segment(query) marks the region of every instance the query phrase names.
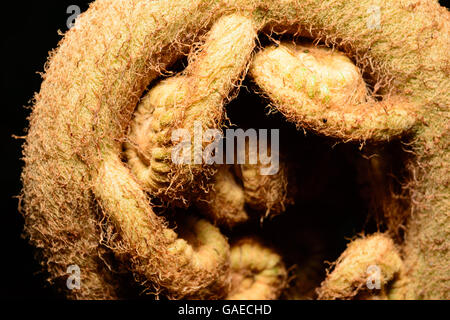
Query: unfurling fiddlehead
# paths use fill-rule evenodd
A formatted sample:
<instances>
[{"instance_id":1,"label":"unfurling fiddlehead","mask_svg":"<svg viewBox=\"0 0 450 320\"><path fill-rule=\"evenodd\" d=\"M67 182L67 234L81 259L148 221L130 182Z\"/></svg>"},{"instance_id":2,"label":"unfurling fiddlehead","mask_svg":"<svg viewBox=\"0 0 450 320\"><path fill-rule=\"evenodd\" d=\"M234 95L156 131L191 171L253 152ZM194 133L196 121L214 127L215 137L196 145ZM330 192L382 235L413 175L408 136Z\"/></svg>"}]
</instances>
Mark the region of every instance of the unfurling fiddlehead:
<instances>
[{"instance_id":1,"label":"unfurling fiddlehead","mask_svg":"<svg viewBox=\"0 0 450 320\"><path fill-rule=\"evenodd\" d=\"M211 188L204 195L202 194L196 201L196 205L202 213L213 221L214 223L227 226L231 228L239 224L247 222L250 218L245 207L245 199L243 187L239 183L234 175L230 166L224 165L220 165L215 175L214 175Z\"/></svg>"},{"instance_id":2,"label":"unfurling fiddlehead","mask_svg":"<svg viewBox=\"0 0 450 320\"><path fill-rule=\"evenodd\" d=\"M295 182L288 176L293 173L290 171L288 162L279 154L275 155L275 151L269 145L265 151L272 157L278 159L277 168L273 168L260 160L260 153L255 146L247 143L244 147L246 149L237 151L244 153L245 162L235 166L236 175L241 179L245 197L245 201L248 206L261 214L262 218L272 217L285 211L287 206L294 203L293 199L295 192Z\"/></svg>"},{"instance_id":3,"label":"unfurling fiddlehead","mask_svg":"<svg viewBox=\"0 0 450 320\"><path fill-rule=\"evenodd\" d=\"M319 298L447 298L449 285L448 246L449 233L448 176L449 35L450 15L434 1L386 1L380 6L384 21L382 28L368 28L366 20L372 1L290 1L244 0L240 1L180 0L160 1L138 0L96 0L66 35L47 63L41 90L36 96L24 152L22 210L25 220L25 230L52 282L63 289L69 265L78 265L81 271L81 290L64 291L69 298L113 299L121 297L123 282L116 269L126 269L150 292L174 298L277 298L287 284L287 272L280 255L253 239L242 240L231 247L219 227L250 223L250 210L271 218L286 210L286 205L297 201L290 178L295 173L282 161L275 175L260 175L261 163L212 166L203 152L216 135L198 141L198 131L220 130L226 119L224 106L234 95L249 66L251 77L262 95L291 122L298 127L341 142L384 143L407 136L411 156L408 166L411 178L406 185L413 215L388 222L396 230L405 221L405 233L395 245L386 233L352 241L318 290ZM153 211L152 204L155 199L164 204L186 207L195 206L207 220L188 217L179 226L179 235L169 227L170 222ZM257 33L275 31L309 37L323 44L319 46L281 42L279 46L263 48L253 56ZM367 268L373 265L379 267L381 288L373 295L363 288L368 279ZM163 72L188 52L188 66L180 74L164 79ZM173 160L178 147L189 144L194 147L183 153L182 163ZM383 208L392 208L390 199L382 199ZM388 198L389 192L380 192L378 197ZM368 87L365 82L368 74L373 83ZM396 213L384 212L385 220Z\"/></svg>"},{"instance_id":4,"label":"unfurling fiddlehead","mask_svg":"<svg viewBox=\"0 0 450 320\"><path fill-rule=\"evenodd\" d=\"M334 269L327 277L319 289L319 299L347 299L352 298L363 291L373 290L379 295L386 297L386 288L389 281L393 280L394 276L399 274L403 266L399 253L392 240L384 234L374 234L365 238L357 239L351 242L343 253L335 263ZM368 286L368 282L372 283Z\"/></svg>"},{"instance_id":5,"label":"unfurling fiddlehead","mask_svg":"<svg viewBox=\"0 0 450 320\"><path fill-rule=\"evenodd\" d=\"M230 165L219 165L217 172L213 177L211 186L207 192L200 194L196 201L196 205L202 213L218 224L230 227L247 222L251 218L248 211L253 210L261 220L269 216L273 217L285 211L288 205L293 204L295 191L295 181L288 175L293 172L287 161L278 154L274 155L272 149L265 150L273 158L279 159L272 169L270 165L262 163L255 148L250 147L247 142L242 150L237 150L236 158L242 156L242 164Z\"/></svg>"},{"instance_id":6,"label":"unfurling fiddlehead","mask_svg":"<svg viewBox=\"0 0 450 320\"><path fill-rule=\"evenodd\" d=\"M133 270L145 278L144 283L149 280L155 285L167 291L168 295L175 298L196 296L202 298L208 298L221 297L227 285L229 245L218 229L204 220L190 222L190 229L196 236L195 247L183 239L179 239L174 231L165 227L164 221L154 214L143 191L117 157L111 155L110 159L105 160L96 177L94 191L100 202L104 212L108 212L112 221L117 228L121 236L121 242L112 248L117 254L124 255L131 260Z\"/></svg>"},{"instance_id":7,"label":"unfurling fiddlehead","mask_svg":"<svg viewBox=\"0 0 450 320\"><path fill-rule=\"evenodd\" d=\"M276 299L280 294L286 285L287 273L281 258L276 252L269 248L263 246L258 240L251 238L246 238L240 240L231 247L231 289L227 299L236 300L248 299L253 300L261 300Z\"/></svg>"},{"instance_id":8,"label":"unfurling fiddlehead","mask_svg":"<svg viewBox=\"0 0 450 320\"><path fill-rule=\"evenodd\" d=\"M207 35L204 45L190 56L190 63L182 75L164 81L151 90L138 107L135 119L131 126L130 142L127 146L128 161L133 172L147 189L154 195L171 200L183 199L190 193L182 190L188 186L196 192L192 185L199 185L198 179L204 178L206 169L202 164L204 160L203 151L204 147L200 131L220 128L224 115L223 104L230 94L233 87L245 70L253 48L256 31L251 19L237 15L222 17ZM172 161L174 143L192 143L195 150L190 150L183 160L194 165L178 165ZM183 141L172 141L173 133L176 128L188 130L189 137L177 136ZM193 139L200 139L199 147Z\"/></svg>"},{"instance_id":9,"label":"unfurling fiddlehead","mask_svg":"<svg viewBox=\"0 0 450 320\"><path fill-rule=\"evenodd\" d=\"M363 141L368 139L379 140L388 140L402 134L413 126L417 117L414 112L414 107L401 97L390 97L380 102L376 101L368 95L366 85L358 68L345 55L328 49L316 47L309 45L296 45L284 43L282 45L265 49L256 55L250 71L255 81L274 104L286 117L290 121L299 126L311 129L321 134L346 140L354 140Z\"/></svg>"}]
</instances>

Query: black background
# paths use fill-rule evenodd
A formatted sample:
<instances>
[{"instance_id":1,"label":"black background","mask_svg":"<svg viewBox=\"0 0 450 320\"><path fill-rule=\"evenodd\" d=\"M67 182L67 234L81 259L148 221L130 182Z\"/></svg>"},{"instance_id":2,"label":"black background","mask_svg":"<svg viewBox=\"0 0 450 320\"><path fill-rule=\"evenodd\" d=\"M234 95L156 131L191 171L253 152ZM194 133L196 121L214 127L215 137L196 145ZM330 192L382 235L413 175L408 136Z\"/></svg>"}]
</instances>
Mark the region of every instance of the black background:
<instances>
[{"instance_id":1,"label":"black background","mask_svg":"<svg viewBox=\"0 0 450 320\"><path fill-rule=\"evenodd\" d=\"M15 197L20 193L20 172L23 164L20 160L22 139L14 139L12 135L23 136L30 110L25 108L35 92L39 91L41 78L38 72L42 71L49 51L55 48L61 37L56 31L60 30L64 33L67 29L66 22L69 16L66 12L68 6L74 4L79 5L82 11L87 10L89 1L33 1L25 3L21 2L1 6L2 38L2 43L1 88L1 142L3 170L0 174L2 191L2 198L0 252L0 298L26 298L31 299L60 298L52 289L44 285L44 278L38 274L40 267L33 258L32 248L21 237L23 226L23 220L17 210L18 201Z\"/></svg>"},{"instance_id":2,"label":"black background","mask_svg":"<svg viewBox=\"0 0 450 320\"><path fill-rule=\"evenodd\" d=\"M45 286L43 276L37 273L40 269L39 265L33 258L32 248L21 237L23 226L23 220L17 209L18 201L15 197L20 193L21 186L20 181L21 168L23 164L20 160L23 140L13 138L12 135L23 136L30 110L26 108L33 96L40 89L41 77L37 72L42 72L49 51L56 47L61 37L57 31L67 32L66 22L70 14L66 13L68 6L74 4L79 5L82 11L87 10L89 1L71 1L42 1L18 2L2 6L2 49L3 63L1 67L2 77L2 89L1 142L3 170L1 174L2 198L3 207L2 212L1 232L0 277L0 297L15 298L55 298L59 297L51 289Z\"/></svg>"}]
</instances>

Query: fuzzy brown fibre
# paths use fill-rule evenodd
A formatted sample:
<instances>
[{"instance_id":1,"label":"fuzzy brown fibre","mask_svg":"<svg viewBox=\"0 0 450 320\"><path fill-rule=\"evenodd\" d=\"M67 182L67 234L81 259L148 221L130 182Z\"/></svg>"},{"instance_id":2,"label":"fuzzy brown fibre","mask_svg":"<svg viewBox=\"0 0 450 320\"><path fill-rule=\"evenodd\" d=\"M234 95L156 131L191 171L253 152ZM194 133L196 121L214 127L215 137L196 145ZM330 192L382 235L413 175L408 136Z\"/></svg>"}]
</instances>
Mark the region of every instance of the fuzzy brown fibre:
<instances>
[{"instance_id":1,"label":"fuzzy brown fibre","mask_svg":"<svg viewBox=\"0 0 450 320\"><path fill-rule=\"evenodd\" d=\"M281 257L273 250L262 245L260 241L249 237L240 240L233 245L231 249L231 288L227 299L232 300L269 300L278 298L282 291L286 285L287 273Z\"/></svg>"},{"instance_id":2,"label":"fuzzy brown fibre","mask_svg":"<svg viewBox=\"0 0 450 320\"><path fill-rule=\"evenodd\" d=\"M368 98L381 100L365 102L361 112L356 132L346 126L354 120L335 117L325 127L316 119L288 113L288 119L326 135L343 140L387 140L407 130L411 137L410 148L414 156L408 165L412 177L407 186L411 195L411 214L405 227L406 235L400 251L404 266L390 296L397 299L448 299L450 282L449 246L450 232L449 169L449 126L450 80L449 74L450 30L450 13L433 0L379 1L381 15L380 28L369 28L367 22L373 1L327 0L323 1L211 0L96 0L80 18L49 57L40 91L36 94L24 151L22 210L25 220L25 232L33 245L38 248L38 256L49 276L71 299L113 299L119 297L120 284L109 261L112 253L129 268L139 282L153 293L161 293L173 298L229 298L230 266L229 245L218 229L204 220L189 220L187 226L195 235L191 245L168 228L165 219L154 214L145 190L145 180L121 161L121 148L133 119L132 114L148 85L186 52L191 51L188 70L172 79L185 79L186 95L174 123L190 129L194 120L200 118L204 128L218 128L221 123L224 104L249 64L257 31L271 30L309 36L331 47L339 48L376 82ZM319 296L323 298L351 298L364 277L362 263L353 257L367 257L363 262L387 263L382 271L386 283L397 272L400 259L392 242L381 234L351 243L321 288ZM144 163L161 177L170 169L169 182L157 180L146 186L153 194L188 197L194 179L207 179L209 169L194 166L184 169L167 165L154 149L171 147L155 137L164 132L164 123L174 109L161 102L150 111L158 117L160 127L150 128L154 135ZM258 270L268 270L270 281L262 283L264 297L277 297L280 286L279 256L266 251L272 263L259 265ZM81 290L64 290L67 267L74 264L81 268ZM400 113L401 122L381 112L383 106L389 111L412 105L413 112ZM373 112L383 120L381 126L372 127L366 119ZM219 30L230 15L242 21ZM200 38L205 42L198 50L192 50ZM266 95L274 95L273 89L262 86ZM330 116L329 112L319 109L320 114ZM186 181L187 193L180 192ZM253 243L252 250L263 250ZM284 74L272 75L283 79ZM374 254L366 256L366 249Z\"/></svg>"}]
</instances>

